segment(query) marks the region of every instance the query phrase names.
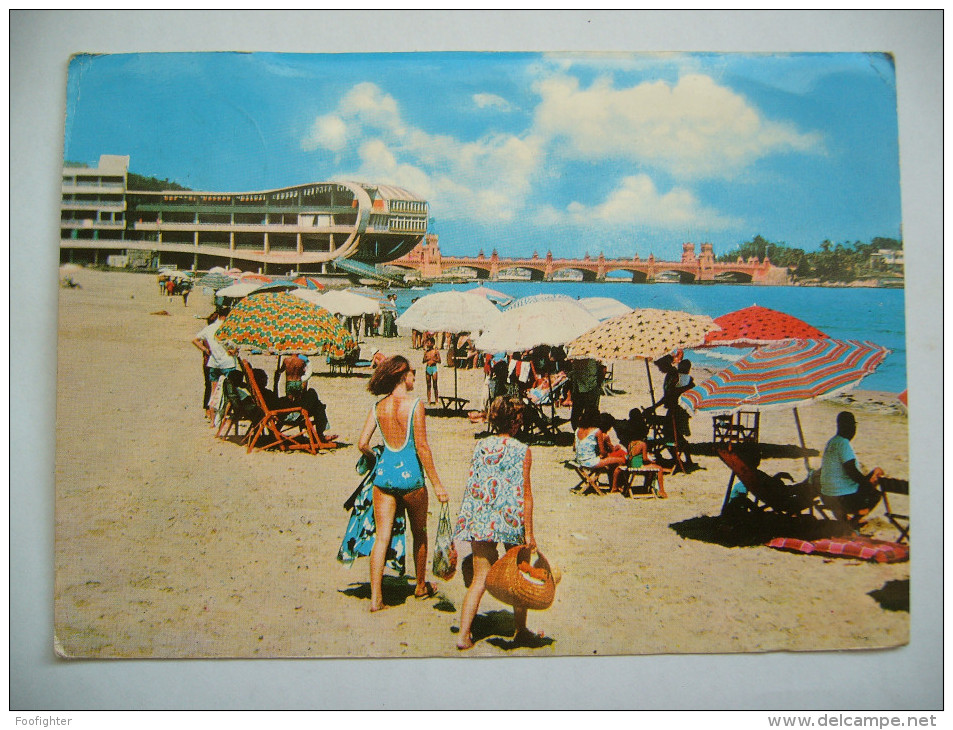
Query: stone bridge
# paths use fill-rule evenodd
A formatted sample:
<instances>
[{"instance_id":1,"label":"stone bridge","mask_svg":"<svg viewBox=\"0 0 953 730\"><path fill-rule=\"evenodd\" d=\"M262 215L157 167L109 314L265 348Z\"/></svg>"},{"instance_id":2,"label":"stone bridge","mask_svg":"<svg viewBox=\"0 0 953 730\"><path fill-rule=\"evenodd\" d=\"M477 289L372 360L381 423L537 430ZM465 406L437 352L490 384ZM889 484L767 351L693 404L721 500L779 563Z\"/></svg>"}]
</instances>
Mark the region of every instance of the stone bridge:
<instances>
[{"instance_id":1,"label":"stone bridge","mask_svg":"<svg viewBox=\"0 0 953 730\"><path fill-rule=\"evenodd\" d=\"M520 270L528 272L531 280L551 280L562 271L571 271L580 273L584 281L602 281L613 272L626 272L634 283L653 282L662 275L677 275L679 281L684 283L717 281L782 285L791 282L787 270L773 265L767 257L763 261L753 257L732 262L715 262L712 244L702 242L700 254L696 255L694 243L684 243L681 261L673 262L660 260L651 255L645 260L636 255L631 258L607 258L601 253L595 259L587 255L583 259L555 258L550 250L541 258L536 252L530 258L502 258L495 249L488 257L481 251L476 257L443 256L435 234L429 234L424 241L407 254L387 264L416 271L425 279L436 279L463 267L475 272L477 278L495 280L502 274L512 274Z\"/></svg>"}]
</instances>

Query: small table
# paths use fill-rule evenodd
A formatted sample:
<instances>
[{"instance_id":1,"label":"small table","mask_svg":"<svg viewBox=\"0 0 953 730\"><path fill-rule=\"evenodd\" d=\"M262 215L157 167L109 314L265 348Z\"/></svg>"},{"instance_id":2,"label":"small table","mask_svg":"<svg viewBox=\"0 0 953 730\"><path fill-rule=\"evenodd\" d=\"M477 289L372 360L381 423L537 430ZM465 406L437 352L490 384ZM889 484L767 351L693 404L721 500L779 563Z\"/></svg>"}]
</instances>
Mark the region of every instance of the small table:
<instances>
[{"instance_id":1,"label":"small table","mask_svg":"<svg viewBox=\"0 0 953 730\"><path fill-rule=\"evenodd\" d=\"M444 410L451 410L462 413L469 402L469 400L467 399L449 396L440 396L439 399L440 400Z\"/></svg>"}]
</instances>

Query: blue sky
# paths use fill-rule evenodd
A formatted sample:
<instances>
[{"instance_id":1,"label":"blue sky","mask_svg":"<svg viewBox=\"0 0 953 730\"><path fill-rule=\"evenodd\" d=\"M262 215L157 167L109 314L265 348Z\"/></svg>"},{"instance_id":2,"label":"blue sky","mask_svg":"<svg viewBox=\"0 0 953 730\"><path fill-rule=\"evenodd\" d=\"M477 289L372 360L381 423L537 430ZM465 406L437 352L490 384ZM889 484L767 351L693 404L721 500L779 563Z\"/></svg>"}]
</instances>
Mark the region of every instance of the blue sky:
<instances>
[{"instance_id":1,"label":"blue sky","mask_svg":"<svg viewBox=\"0 0 953 730\"><path fill-rule=\"evenodd\" d=\"M305 55L257 53L171 53L76 56L69 68L64 159L95 164L100 154L130 155L130 170L208 191L261 190L335 178L401 185L428 199L444 253L485 253L583 255L680 257L682 243L710 241L721 254L756 236L814 251L825 238L837 242L901 236L895 71L891 59L879 54L533 54L469 53Z\"/></svg>"}]
</instances>

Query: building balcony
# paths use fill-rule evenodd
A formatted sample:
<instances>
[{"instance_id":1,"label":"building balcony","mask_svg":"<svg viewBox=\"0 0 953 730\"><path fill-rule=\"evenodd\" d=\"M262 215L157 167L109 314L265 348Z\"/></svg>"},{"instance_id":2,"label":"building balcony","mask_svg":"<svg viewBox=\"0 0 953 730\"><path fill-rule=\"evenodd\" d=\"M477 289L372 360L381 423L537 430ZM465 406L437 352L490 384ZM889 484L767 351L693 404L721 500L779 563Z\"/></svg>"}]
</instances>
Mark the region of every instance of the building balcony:
<instances>
[{"instance_id":1,"label":"building balcony","mask_svg":"<svg viewBox=\"0 0 953 730\"><path fill-rule=\"evenodd\" d=\"M147 222L137 221L134 225L134 230L147 231L187 231L237 233L265 233L318 234L331 233L349 235L354 232L354 225L306 226L291 224L238 224L216 223L197 223Z\"/></svg>"},{"instance_id":2,"label":"building balcony","mask_svg":"<svg viewBox=\"0 0 953 730\"><path fill-rule=\"evenodd\" d=\"M121 195L125 193L125 186L121 183L78 182L66 183L62 183L62 194L89 194L93 192L97 192L107 194L117 194Z\"/></svg>"},{"instance_id":3,"label":"building balcony","mask_svg":"<svg viewBox=\"0 0 953 730\"><path fill-rule=\"evenodd\" d=\"M64 200L61 204L61 211L80 210L88 211L91 210L111 212L126 212L126 205L125 201L118 202L98 201L68 201Z\"/></svg>"},{"instance_id":4,"label":"building balcony","mask_svg":"<svg viewBox=\"0 0 953 730\"><path fill-rule=\"evenodd\" d=\"M90 219L62 219L60 222L60 227L70 229L74 228L81 229L121 230L125 229L125 221L97 221Z\"/></svg>"}]
</instances>

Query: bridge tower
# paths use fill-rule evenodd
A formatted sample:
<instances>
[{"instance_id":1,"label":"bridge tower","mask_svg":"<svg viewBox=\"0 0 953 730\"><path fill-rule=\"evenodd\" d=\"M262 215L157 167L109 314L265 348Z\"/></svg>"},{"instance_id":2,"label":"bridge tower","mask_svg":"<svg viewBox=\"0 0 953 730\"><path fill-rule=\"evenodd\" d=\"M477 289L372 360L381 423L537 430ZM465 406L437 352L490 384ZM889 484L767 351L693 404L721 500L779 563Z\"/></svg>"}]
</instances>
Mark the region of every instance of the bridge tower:
<instances>
[{"instance_id":1,"label":"bridge tower","mask_svg":"<svg viewBox=\"0 0 953 730\"><path fill-rule=\"evenodd\" d=\"M703 243L700 245L701 251L698 260L698 273L697 280L712 281L715 279L715 260L712 243Z\"/></svg>"}]
</instances>

